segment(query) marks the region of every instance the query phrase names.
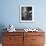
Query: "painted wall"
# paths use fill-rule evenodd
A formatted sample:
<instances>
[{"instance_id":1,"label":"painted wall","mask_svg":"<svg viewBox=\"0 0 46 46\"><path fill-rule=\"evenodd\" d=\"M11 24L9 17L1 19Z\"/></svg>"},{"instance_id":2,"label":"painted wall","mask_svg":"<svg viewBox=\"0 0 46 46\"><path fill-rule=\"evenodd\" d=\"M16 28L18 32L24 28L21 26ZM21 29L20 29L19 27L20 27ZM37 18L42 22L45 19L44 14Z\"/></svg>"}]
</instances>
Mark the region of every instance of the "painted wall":
<instances>
[{"instance_id":1,"label":"painted wall","mask_svg":"<svg viewBox=\"0 0 46 46\"><path fill-rule=\"evenodd\" d=\"M5 27L10 24L12 24L17 28L23 28L21 29L26 28L30 28L28 27L32 28L31 27L33 28L40 27L40 28L44 29L45 33L46 31L46 0L0 0L0 32L1 30L1 29ZM19 19L20 15L20 5L33 5L34 7L34 22L26 23L21 23ZM40 25L41 26L39 26L39 25Z\"/></svg>"}]
</instances>

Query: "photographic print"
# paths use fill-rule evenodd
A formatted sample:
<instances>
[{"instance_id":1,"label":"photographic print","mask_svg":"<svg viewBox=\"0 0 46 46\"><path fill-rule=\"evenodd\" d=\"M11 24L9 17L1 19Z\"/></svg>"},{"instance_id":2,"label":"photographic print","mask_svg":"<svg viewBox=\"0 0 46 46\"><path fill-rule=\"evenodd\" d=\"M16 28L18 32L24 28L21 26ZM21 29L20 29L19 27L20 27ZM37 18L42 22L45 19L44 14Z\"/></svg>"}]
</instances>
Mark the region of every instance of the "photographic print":
<instances>
[{"instance_id":1,"label":"photographic print","mask_svg":"<svg viewBox=\"0 0 46 46\"><path fill-rule=\"evenodd\" d=\"M34 18L34 10L32 5L21 5L20 8L20 22L32 22Z\"/></svg>"}]
</instances>

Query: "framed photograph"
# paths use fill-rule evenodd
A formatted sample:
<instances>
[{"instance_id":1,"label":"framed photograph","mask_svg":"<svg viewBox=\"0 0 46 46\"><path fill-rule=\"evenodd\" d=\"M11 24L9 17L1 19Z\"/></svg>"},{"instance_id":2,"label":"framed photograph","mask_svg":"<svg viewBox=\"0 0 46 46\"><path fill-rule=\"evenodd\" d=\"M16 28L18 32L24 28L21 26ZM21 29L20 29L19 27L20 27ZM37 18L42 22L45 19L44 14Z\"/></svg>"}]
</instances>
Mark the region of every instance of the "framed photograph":
<instances>
[{"instance_id":1,"label":"framed photograph","mask_svg":"<svg viewBox=\"0 0 46 46\"><path fill-rule=\"evenodd\" d=\"M31 5L21 5L20 8L20 22L33 22L34 20L34 7Z\"/></svg>"}]
</instances>

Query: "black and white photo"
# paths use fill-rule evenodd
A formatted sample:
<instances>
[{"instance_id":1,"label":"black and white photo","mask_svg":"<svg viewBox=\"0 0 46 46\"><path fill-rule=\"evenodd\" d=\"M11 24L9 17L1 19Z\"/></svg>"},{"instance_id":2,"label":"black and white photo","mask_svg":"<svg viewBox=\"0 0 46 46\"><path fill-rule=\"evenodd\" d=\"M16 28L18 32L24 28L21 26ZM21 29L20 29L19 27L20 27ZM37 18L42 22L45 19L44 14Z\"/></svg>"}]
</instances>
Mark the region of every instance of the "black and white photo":
<instances>
[{"instance_id":1,"label":"black and white photo","mask_svg":"<svg viewBox=\"0 0 46 46\"><path fill-rule=\"evenodd\" d=\"M33 20L33 7L30 5L31 6L27 5L22 5L20 8L20 21L23 22L32 22Z\"/></svg>"}]
</instances>

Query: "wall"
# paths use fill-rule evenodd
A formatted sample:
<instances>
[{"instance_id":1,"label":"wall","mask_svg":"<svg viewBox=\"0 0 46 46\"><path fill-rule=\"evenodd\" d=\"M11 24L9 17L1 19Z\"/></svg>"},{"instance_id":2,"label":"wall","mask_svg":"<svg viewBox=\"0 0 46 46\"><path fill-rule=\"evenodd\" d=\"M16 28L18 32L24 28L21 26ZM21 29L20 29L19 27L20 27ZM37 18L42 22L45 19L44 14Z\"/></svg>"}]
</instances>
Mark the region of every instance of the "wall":
<instances>
[{"instance_id":1,"label":"wall","mask_svg":"<svg viewBox=\"0 0 46 46\"><path fill-rule=\"evenodd\" d=\"M41 27L45 27L46 29L46 21L45 23L46 17L46 8L45 3L46 5L46 0L1 0L1 9L0 22L0 26L2 24L6 26L10 24L12 24L17 28L25 28L34 27L38 27L40 24ZM21 4L26 5L33 5L34 7L34 19L35 17L34 22L26 23L22 23L19 21L20 13L19 15L20 11L20 5L23 5Z\"/></svg>"}]
</instances>

